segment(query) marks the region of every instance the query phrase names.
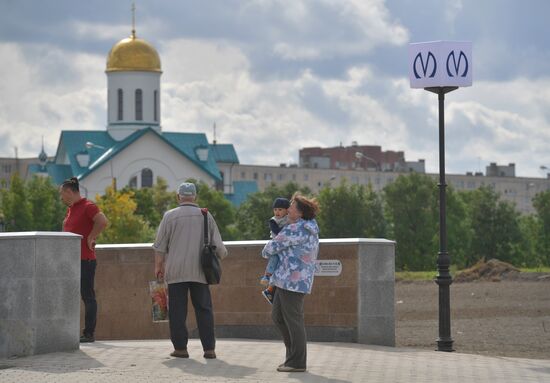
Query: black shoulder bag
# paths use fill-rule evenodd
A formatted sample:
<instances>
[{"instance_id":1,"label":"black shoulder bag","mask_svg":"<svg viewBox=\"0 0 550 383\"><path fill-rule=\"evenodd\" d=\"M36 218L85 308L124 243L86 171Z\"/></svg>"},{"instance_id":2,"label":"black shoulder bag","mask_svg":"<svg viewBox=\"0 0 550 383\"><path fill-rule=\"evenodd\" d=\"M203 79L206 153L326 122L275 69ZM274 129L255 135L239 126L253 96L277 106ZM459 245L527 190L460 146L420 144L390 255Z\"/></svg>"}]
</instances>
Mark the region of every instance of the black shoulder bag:
<instances>
[{"instance_id":1,"label":"black shoulder bag","mask_svg":"<svg viewBox=\"0 0 550 383\"><path fill-rule=\"evenodd\" d=\"M201 209L204 219L204 243L201 255L201 262L202 268L206 278L207 284L219 284L221 277L221 273L222 273L220 261L215 252L217 246L209 244L208 227L208 209Z\"/></svg>"}]
</instances>

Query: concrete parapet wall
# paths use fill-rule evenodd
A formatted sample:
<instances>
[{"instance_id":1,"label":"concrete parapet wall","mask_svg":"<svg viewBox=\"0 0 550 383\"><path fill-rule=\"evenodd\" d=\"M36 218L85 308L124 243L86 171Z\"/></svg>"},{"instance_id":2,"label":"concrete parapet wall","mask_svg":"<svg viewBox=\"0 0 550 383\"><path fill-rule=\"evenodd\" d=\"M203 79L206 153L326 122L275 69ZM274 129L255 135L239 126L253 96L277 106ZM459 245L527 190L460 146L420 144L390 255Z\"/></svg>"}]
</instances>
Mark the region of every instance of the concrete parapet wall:
<instances>
[{"instance_id":1,"label":"concrete parapet wall","mask_svg":"<svg viewBox=\"0 0 550 383\"><path fill-rule=\"evenodd\" d=\"M70 233L46 232L24 232L20 233L0 233L0 358L31 355L49 352L65 351L78 349L79 345L80 255L80 236Z\"/></svg>"},{"instance_id":2,"label":"concrete parapet wall","mask_svg":"<svg viewBox=\"0 0 550 383\"><path fill-rule=\"evenodd\" d=\"M321 239L319 260L340 260L343 272L337 276L315 276L312 294L305 298L305 318L309 340L354 342L395 346L394 292L394 242L382 239ZM148 281L154 278L154 258L150 243L127 245L98 245L96 250L98 261L96 273L96 294L98 301L98 322L95 339L156 339L169 337L168 322L153 323L151 317L151 305L148 293ZM263 339L280 338L271 320L271 307L260 294L262 287L258 282L266 266L266 260L259 255L266 241L225 242L230 256L222 261L223 273L221 285L211 286L217 337L239 337ZM191 304L187 322L189 330L197 328Z\"/></svg>"}]
</instances>

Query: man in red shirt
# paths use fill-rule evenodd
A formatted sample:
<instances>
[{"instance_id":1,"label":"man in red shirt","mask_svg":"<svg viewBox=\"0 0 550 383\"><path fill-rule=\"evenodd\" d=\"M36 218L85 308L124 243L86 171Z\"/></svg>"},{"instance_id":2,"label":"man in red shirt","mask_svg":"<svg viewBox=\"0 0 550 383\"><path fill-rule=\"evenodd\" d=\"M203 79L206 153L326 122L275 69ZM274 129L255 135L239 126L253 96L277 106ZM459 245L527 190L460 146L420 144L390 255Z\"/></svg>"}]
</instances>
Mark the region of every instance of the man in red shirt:
<instances>
[{"instance_id":1,"label":"man in red shirt","mask_svg":"<svg viewBox=\"0 0 550 383\"><path fill-rule=\"evenodd\" d=\"M94 334L96 325L97 309L97 303L95 298L94 283L96 265L95 246L95 241L97 237L105 228L108 222L105 216L94 203L80 196L78 179L75 176L63 182L58 192L62 201L68 208L63 224L63 231L70 232L77 234L82 235L81 246L81 297L85 306L85 328L79 342L95 342Z\"/></svg>"}]
</instances>

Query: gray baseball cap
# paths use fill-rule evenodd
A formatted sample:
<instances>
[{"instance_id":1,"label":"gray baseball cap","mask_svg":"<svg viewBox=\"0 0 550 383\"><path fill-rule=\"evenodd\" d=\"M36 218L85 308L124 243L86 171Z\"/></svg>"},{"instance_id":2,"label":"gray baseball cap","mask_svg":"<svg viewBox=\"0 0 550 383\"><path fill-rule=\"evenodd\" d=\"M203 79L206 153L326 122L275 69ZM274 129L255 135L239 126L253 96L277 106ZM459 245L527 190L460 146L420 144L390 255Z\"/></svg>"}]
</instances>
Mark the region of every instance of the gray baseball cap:
<instances>
[{"instance_id":1,"label":"gray baseball cap","mask_svg":"<svg viewBox=\"0 0 550 383\"><path fill-rule=\"evenodd\" d=\"M188 182L184 182L179 186L178 191L178 195L183 196L195 196L196 194L196 188L194 184Z\"/></svg>"}]
</instances>

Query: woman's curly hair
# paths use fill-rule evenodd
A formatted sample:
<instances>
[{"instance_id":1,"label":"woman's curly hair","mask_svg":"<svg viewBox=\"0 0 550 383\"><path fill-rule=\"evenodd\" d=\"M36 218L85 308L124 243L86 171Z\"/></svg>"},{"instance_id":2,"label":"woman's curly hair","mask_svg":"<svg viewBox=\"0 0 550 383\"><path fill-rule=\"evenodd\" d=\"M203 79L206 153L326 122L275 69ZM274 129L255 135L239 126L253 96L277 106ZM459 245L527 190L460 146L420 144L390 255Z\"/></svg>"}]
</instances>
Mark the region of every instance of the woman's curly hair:
<instances>
[{"instance_id":1,"label":"woman's curly hair","mask_svg":"<svg viewBox=\"0 0 550 383\"><path fill-rule=\"evenodd\" d=\"M302 195L298 191L292 196L291 203L295 201L297 209L302 213L302 218L306 220L310 220L315 218L318 214L320 209L317 200L314 198L308 198Z\"/></svg>"}]
</instances>

